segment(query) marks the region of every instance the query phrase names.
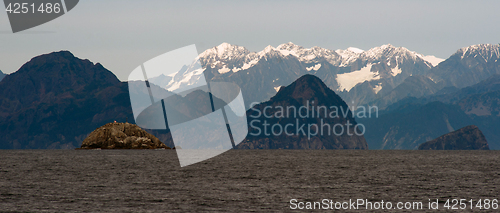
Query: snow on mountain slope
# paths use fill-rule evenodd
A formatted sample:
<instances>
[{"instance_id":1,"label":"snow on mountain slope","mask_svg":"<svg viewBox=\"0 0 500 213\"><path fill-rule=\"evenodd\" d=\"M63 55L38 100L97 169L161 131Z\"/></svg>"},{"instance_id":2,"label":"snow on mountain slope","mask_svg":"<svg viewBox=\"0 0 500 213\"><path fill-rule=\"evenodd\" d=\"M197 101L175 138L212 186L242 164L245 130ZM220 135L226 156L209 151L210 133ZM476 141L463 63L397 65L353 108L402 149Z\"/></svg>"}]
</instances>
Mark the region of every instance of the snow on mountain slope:
<instances>
[{"instance_id":1,"label":"snow on mountain slope","mask_svg":"<svg viewBox=\"0 0 500 213\"><path fill-rule=\"evenodd\" d=\"M431 63L433 66L437 66L440 63L446 59L444 59L438 58L432 55L426 55L428 56L423 56L422 58L427 61Z\"/></svg>"},{"instance_id":2,"label":"snow on mountain slope","mask_svg":"<svg viewBox=\"0 0 500 213\"><path fill-rule=\"evenodd\" d=\"M375 86L373 89L374 93L377 94L378 94L378 91L379 93L382 88L382 84L381 86L382 83L380 83L376 85Z\"/></svg>"},{"instance_id":3,"label":"snow on mountain slope","mask_svg":"<svg viewBox=\"0 0 500 213\"><path fill-rule=\"evenodd\" d=\"M161 87L169 91L175 91L180 89L185 90L199 86L204 85L206 82L204 75L205 68L202 68L198 59L192 63L192 64L188 66L184 66L181 70L171 75L172 79L170 81L167 85L158 85Z\"/></svg>"},{"instance_id":4,"label":"snow on mountain slope","mask_svg":"<svg viewBox=\"0 0 500 213\"><path fill-rule=\"evenodd\" d=\"M320 67L321 69L321 64L316 64L316 65L309 67L306 68L307 71L315 70L315 71L319 70Z\"/></svg>"},{"instance_id":5,"label":"snow on mountain slope","mask_svg":"<svg viewBox=\"0 0 500 213\"><path fill-rule=\"evenodd\" d=\"M181 80L177 81L172 80L165 88L166 89L169 91L174 91L180 88L184 85L189 86L201 84L200 80L203 79L204 81L204 76L202 76L204 69L198 69L200 70L196 70L193 72L189 72L182 75Z\"/></svg>"},{"instance_id":6,"label":"snow on mountain slope","mask_svg":"<svg viewBox=\"0 0 500 213\"><path fill-rule=\"evenodd\" d=\"M399 65L395 65L397 66L391 69L391 74L392 76L396 76L401 73L402 73L402 71L400 67L399 69Z\"/></svg>"},{"instance_id":7,"label":"snow on mountain slope","mask_svg":"<svg viewBox=\"0 0 500 213\"><path fill-rule=\"evenodd\" d=\"M389 88L392 88L404 80L405 77L413 74L414 65L418 64L426 69L429 69L433 67L432 63L424 59L422 55L402 47L396 47L390 44L378 46L365 51L355 48L349 48L346 50L337 50L336 52L344 58L343 63L339 66L346 67L356 64L362 64L362 68L347 73L337 74L336 80L339 86L337 91L345 91L349 92L353 87L366 81L370 81L387 79L391 79L403 73L403 77L398 79L397 81L391 80L387 82L375 82L376 86L372 89L376 94L381 91L385 87L387 83L391 84Z\"/></svg>"},{"instance_id":8,"label":"snow on mountain slope","mask_svg":"<svg viewBox=\"0 0 500 213\"><path fill-rule=\"evenodd\" d=\"M339 85L339 91L344 91L344 90L348 92L355 86L360 83L367 81L377 80L381 78L378 72L371 72L372 64L368 64L367 66L360 69L360 70L348 73L340 74L337 75L337 79L336 79Z\"/></svg>"}]
</instances>

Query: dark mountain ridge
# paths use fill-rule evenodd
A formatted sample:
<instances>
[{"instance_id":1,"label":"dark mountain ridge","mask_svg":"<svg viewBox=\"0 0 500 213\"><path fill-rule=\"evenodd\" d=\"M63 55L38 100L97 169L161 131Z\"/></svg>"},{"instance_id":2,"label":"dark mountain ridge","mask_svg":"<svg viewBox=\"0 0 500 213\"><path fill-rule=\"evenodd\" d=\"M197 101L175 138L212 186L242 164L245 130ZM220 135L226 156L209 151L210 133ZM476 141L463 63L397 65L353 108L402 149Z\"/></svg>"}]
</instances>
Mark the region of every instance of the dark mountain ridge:
<instances>
[{"instance_id":1,"label":"dark mountain ridge","mask_svg":"<svg viewBox=\"0 0 500 213\"><path fill-rule=\"evenodd\" d=\"M3 137L0 149L26 149L69 148L79 147L84 138L92 131L98 127L115 120L123 121L128 120L133 121L132 113L128 95L127 83L118 81L115 75L98 63L94 64L88 60L84 60L77 58L68 51L60 51L38 56L23 65L18 71L7 76L0 83L0 133Z\"/></svg>"},{"instance_id":2,"label":"dark mountain ridge","mask_svg":"<svg viewBox=\"0 0 500 213\"><path fill-rule=\"evenodd\" d=\"M419 97L411 96L410 95L401 99L401 100L394 103L385 108L386 111L391 111L409 103L416 104L425 104L437 101L449 104L457 104L470 97L488 93L493 93L500 90L500 74L494 74L486 79L475 84L470 86L459 89L455 87L445 87L433 94L428 95Z\"/></svg>"},{"instance_id":3,"label":"dark mountain ridge","mask_svg":"<svg viewBox=\"0 0 500 213\"><path fill-rule=\"evenodd\" d=\"M378 118L358 119L359 122L363 123L366 127L366 132L365 137L371 149L417 149L420 144L452 131L459 128L469 125L473 123L472 119L463 112L459 106L446 104L439 102L432 102L424 105L416 104L410 104L404 105L389 113L381 114Z\"/></svg>"},{"instance_id":4,"label":"dark mountain ridge","mask_svg":"<svg viewBox=\"0 0 500 213\"><path fill-rule=\"evenodd\" d=\"M500 125L500 75L495 74L476 84L460 89L455 89L451 87L444 88L439 92L434 95L419 97L421 98L407 97L391 105L379 113L381 117L367 120L359 119L367 125L367 132L365 136L371 149L392 149L396 147L389 144L401 144L398 149L415 149L417 145L440 135L461 127L469 125L475 125L480 128L489 142L489 148L494 149L500 149L500 135L497 130ZM437 103L446 107L435 109ZM409 143L414 145L409 146L405 145ZM448 119L448 124L444 116Z\"/></svg>"},{"instance_id":5,"label":"dark mountain ridge","mask_svg":"<svg viewBox=\"0 0 500 213\"><path fill-rule=\"evenodd\" d=\"M355 129L356 122L346 103L317 77L312 75L304 75L288 86L281 88L277 94L268 101L256 105L247 111L247 120L249 124L249 133L246 139L237 146L241 149L369 149L363 136L354 134L355 131L362 132ZM339 116L332 116L334 112L334 108L338 109ZM287 126L294 126L291 131L285 133ZM271 128L266 128L265 123L272 124ZM302 132L299 130L300 126L304 127ZM339 125L344 128L341 133ZM321 110L320 111L320 107L325 107Z\"/></svg>"},{"instance_id":6,"label":"dark mountain ridge","mask_svg":"<svg viewBox=\"0 0 500 213\"><path fill-rule=\"evenodd\" d=\"M419 98L434 94L439 91L443 87L439 84L437 84L427 77L419 75L411 76L407 78L393 90L390 92L370 103L368 105L374 106L378 106L379 109L383 110L388 106L400 100L410 97L415 98Z\"/></svg>"}]
</instances>

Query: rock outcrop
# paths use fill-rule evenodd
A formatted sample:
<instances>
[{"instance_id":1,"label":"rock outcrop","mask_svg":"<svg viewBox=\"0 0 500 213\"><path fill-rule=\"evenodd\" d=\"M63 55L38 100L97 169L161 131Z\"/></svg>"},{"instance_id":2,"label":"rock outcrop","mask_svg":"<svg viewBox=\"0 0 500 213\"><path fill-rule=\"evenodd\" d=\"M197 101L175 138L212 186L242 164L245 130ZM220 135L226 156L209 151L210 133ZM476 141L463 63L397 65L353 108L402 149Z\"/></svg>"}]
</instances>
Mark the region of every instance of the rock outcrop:
<instances>
[{"instance_id":1,"label":"rock outcrop","mask_svg":"<svg viewBox=\"0 0 500 213\"><path fill-rule=\"evenodd\" d=\"M470 125L460 129L441 136L433 140L424 143L419 146L419 150L489 150L489 146L487 141L485 137L478 127L474 125Z\"/></svg>"},{"instance_id":2,"label":"rock outcrop","mask_svg":"<svg viewBox=\"0 0 500 213\"><path fill-rule=\"evenodd\" d=\"M151 134L148 133L135 124L125 123L109 123L95 130L84 140L80 149L151 149L171 149L163 143L157 138Z\"/></svg>"}]
</instances>

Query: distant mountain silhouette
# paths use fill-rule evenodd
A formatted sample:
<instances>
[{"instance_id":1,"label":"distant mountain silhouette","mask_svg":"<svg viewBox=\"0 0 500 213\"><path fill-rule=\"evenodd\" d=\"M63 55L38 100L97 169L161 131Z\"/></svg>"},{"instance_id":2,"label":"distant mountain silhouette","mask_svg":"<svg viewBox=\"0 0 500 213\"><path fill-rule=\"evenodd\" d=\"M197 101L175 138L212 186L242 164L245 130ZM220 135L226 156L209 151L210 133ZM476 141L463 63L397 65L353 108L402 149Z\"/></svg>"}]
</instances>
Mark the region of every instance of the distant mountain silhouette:
<instances>
[{"instance_id":1,"label":"distant mountain silhouette","mask_svg":"<svg viewBox=\"0 0 500 213\"><path fill-rule=\"evenodd\" d=\"M481 129L489 142L489 148L494 149L500 149L500 134L497 129L500 125L500 75L495 74L476 84L460 89L452 87L446 87L432 95L417 98L413 97L407 97L387 107L384 111L380 112L380 118L364 119L359 120L367 125L367 131L365 137L369 145L373 149L416 149L419 144L437 137L451 131L449 125L453 130L469 125L476 125Z\"/></svg>"},{"instance_id":2,"label":"distant mountain silhouette","mask_svg":"<svg viewBox=\"0 0 500 213\"><path fill-rule=\"evenodd\" d=\"M0 83L0 133L2 137L0 148L5 149L37 149L70 148L78 147L88 134L98 127L116 120L121 121L133 121L133 117L128 94L127 83L119 81L116 76L100 64L77 58L71 53L67 51L61 51L35 57L21 67L18 71L7 76Z\"/></svg>"},{"instance_id":3,"label":"distant mountain silhouette","mask_svg":"<svg viewBox=\"0 0 500 213\"><path fill-rule=\"evenodd\" d=\"M326 86L318 77L311 75L304 75L288 86L281 88L277 94L268 101L254 106L253 108L247 111L247 118L249 125L249 134L245 140L237 146L238 148L247 149L369 149L363 136L353 134L355 130L353 126L357 124L346 104L337 94ZM345 127L344 131L340 132L340 127L335 130L338 135L335 135L333 129L335 124ZM334 108L329 107L336 107L339 111L339 116L330 116ZM266 131L271 135L266 135L264 121L270 124ZM280 125L283 129L280 135L279 127L275 127L273 132L273 125ZM318 131L317 135L308 136L310 129L312 133ZM304 132L296 129L304 124ZM288 129L288 133L284 133L287 125L292 125ZM288 109L297 109L297 113L295 116L293 110L288 111ZM318 129L315 127L309 128L308 126L313 124L317 125ZM281 109L284 109L284 115L280 116ZM321 135L322 123L331 126L323 125L323 133ZM345 110L346 116L343 116L341 110ZM345 125L349 123L353 125L348 128ZM321 110L316 110L322 106L326 107ZM354 135L349 136L348 132ZM326 115L324 109L327 109Z\"/></svg>"},{"instance_id":4,"label":"distant mountain silhouette","mask_svg":"<svg viewBox=\"0 0 500 213\"><path fill-rule=\"evenodd\" d=\"M416 76L411 76L407 78L393 90L384 96L369 104L369 105L376 106L380 109L384 109L388 106L400 100L410 97L418 98L434 94L440 90L441 86L435 83L427 77L418 75L414 75Z\"/></svg>"},{"instance_id":5,"label":"distant mountain silhouette","mask_svg":"<svg viewBox=\"0 0 500 213\"><path fill-rule=\"evenodd\" d=\"M371 149L417 149L420 144L433 139L439 136L450 132L462 127L473 124L474 121L461 110L459 106L455 105L445 104L441 102L432 102L424 105L409 103L387 113L381 115L377 118L373 117L369 119L357 119L366 126L366 132L365 137Z\"/></svg>"}]
</instances>

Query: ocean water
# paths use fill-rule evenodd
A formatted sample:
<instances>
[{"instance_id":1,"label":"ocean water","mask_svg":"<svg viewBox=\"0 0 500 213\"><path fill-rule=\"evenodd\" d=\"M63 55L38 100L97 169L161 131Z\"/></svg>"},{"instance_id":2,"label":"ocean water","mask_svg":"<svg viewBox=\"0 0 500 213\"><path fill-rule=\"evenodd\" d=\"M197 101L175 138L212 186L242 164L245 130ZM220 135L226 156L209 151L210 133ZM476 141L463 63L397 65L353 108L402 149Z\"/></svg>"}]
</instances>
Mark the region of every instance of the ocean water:
<instances>
[{"instance_id":1,"label":"ocean water","mask_svg":"<svg viewBox=\"0 0 500 213\"><path fill-rule=\"evenodd\" d=\"M500 199L500 151L396 151L356 150L232 150L209 160L186 167L180 168L175 151L166 150L0 150L0 212L211 212L294 212L291 200L296 198L297 202L321 202L325 199L338 202L361 199L374 203L382 201L394 203L423 202L423 212L456 212L460 210L445 210L446 199L471 199L475 206L479 199ZM341 212L372 212L377 210L360 208L343 210ZM414 212L414 209L385 209L378 212ZM429 200L439 200L438 210L428 209ZM480 210L475 208L462 211L467 212ZM500 212L491 208L484 212Z\"/></svg>"}]
</instances>

